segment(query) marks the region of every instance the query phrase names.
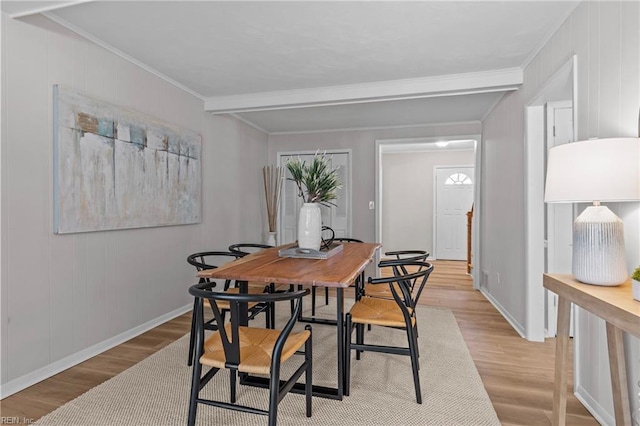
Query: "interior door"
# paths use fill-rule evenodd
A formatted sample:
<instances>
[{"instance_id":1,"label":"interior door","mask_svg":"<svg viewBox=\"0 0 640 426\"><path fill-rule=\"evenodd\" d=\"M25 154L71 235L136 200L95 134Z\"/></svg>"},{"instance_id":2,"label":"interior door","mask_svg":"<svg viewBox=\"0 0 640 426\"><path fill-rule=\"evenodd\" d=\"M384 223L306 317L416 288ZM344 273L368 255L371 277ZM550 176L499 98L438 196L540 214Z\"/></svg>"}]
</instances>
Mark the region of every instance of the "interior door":
<instances>
[{"instance_id":1,"label":"interior door","mask_svg":"<svg viewBox=\"0 0 640 426\"><path fill-rule=\"evenodd\" d=\"M350 212L351 191L350 172L350 151L327 151L326 153L330 158L330 167L338 167L338 174L343 186L337 192L338 198L332 202L336 205L331 207L321 206L322 224L333 228L336 237L351 237ZM285 180L281 197L278 239L279 245L297 241L297 225L299 210L303 203L302 198L298 196L297 188L294 182L288 179L292 176L285 166ZM314 153L305 152L301 153L279 153L278 163L283 167L290 158L299 158L307 163L313 160Z\"/></svg>"},{"instance_id":2,"label":"interior door","mask_svg":"<svg viewBox=\"0 0 640 426\"><path fill-rule=\"evenodd\" d=\"M572 234L573 208L572 204L558 203L546 203L545 235L546 245L546 273L571 273L572 263ZM546 139L547 156L550 149L555 146L574 141L573 128L573 110L571 101L562 101L560 102L550 102L546 104L546 120L547 124ZM552 337L556 335L557 315L557 295L545 289L546 293L547 329L547 336Z\"/></svg>"},{"instance_id":3,"label":"interior door","mask_svg":"<svg viewBox=\"0 0 640 426\"><path fill-rule=\"evenodd\" d=\"M435 232L435 251L436 259L461 260L466 260L467 236L467 218L466 214L471 208L473 201L473 185L474 167L436 167Z\"/></svg>"}]
</instances>

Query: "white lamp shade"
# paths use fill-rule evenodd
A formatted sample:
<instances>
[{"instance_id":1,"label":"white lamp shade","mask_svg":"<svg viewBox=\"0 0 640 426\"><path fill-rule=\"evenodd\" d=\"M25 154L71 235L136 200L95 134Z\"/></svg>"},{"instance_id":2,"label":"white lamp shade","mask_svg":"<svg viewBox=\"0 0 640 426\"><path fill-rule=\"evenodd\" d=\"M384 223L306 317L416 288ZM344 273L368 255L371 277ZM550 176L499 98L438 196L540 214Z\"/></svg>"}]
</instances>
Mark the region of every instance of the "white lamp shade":
<instances>
[{"instance_id":1,"label":"white lamp shade","mask_svg":"<svg viewBox=\"0 0 640 426\"><path fill-rule=\"evenodd\" d=\"M631 201L640 200L640 138L613 138L607 139L590 140L564 144L551 148L548 155L547 172L544 202L562 202L571 203L600 201L604 202Z\"/></svg>"}]
</instances>

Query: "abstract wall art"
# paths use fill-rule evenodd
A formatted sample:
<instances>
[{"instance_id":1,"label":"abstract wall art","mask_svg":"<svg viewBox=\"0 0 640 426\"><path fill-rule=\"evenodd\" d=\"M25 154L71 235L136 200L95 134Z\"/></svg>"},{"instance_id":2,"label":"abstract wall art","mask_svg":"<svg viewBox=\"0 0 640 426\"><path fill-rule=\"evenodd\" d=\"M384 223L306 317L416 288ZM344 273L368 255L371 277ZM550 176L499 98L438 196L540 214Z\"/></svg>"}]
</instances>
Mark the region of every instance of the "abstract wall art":
<instances>
[{"instance_id":1,"label":"abstract wall art","mask_svg":"<svg viewBox=\"0 0 640 426\"><path fill-rule=\"evenodd\" d=\"M55 85L53 94L54 156L54 233L68 233L200 223L201 219L201 138L196 132L179 128L139 113L88 97L78 92Z\"/></svg>"}]
</instances>

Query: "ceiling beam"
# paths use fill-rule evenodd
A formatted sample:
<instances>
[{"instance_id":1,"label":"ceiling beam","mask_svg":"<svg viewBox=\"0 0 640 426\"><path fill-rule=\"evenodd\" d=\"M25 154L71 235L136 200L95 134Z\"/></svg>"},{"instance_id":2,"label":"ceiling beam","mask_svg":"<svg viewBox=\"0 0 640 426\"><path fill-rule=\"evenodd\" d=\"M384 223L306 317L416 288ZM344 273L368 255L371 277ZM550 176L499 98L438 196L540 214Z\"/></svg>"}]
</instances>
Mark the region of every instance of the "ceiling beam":
<instances>
[{"instance_id":1,"label":"ceiling beam","mask_svg":"<svg viewBox=\"0 0 640 426\"><path fill-rule=\"evenodd\" d=\"M519 67L499 70L461 74L368 83L307 89L257 93L229 96L210 97L204 99L205 110L214 114L220 114L297 108L370 102L458 95L467 94L517 90L523 81L523 71Z\"/></svg>"}]
</instances>

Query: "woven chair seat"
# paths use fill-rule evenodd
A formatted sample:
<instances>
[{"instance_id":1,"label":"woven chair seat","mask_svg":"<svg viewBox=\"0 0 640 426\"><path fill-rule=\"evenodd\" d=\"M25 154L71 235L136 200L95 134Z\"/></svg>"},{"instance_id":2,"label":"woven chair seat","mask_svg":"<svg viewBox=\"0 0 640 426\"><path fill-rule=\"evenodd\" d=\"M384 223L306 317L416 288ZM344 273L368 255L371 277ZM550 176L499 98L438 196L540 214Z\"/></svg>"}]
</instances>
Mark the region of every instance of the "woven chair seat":
<instances>
[{"instance_id":1,"label":"woven chair seat","mask_svg":"<svg viewBox=\"0 0 640 426\"><path fill-rule=\"evenodd\" d=\"M364 295L368 296L387 299L393 299L393 295L388 285L381 285L365 284L364 290L365 288ZM392 286L393 285L396 290L398 295L402 296L402 291L399 284L393 282Z\"/></svg>"},{"instance_id":2,"label":"woven chair seat","mask_svg":"<svg viewBox=\"0 0 640 426\"><path fill-rule=\"evenodd\" d=\"M248 291L249 294L263 294L263 288L253 287L249 286ZM229 309L229 302L225 301L218 301L217 304L220 309L227 310ZM225 293L239 294L240 288L231 288L227 290L226 289ZM249 302L248 305L248 310L254 307L259 303L255 302ZM208 299L204 299L203 302L206 307L210 308L210 304Z\"/></svg>"},{"instance_id":3,"label":"woven chair seat","mask_svg":"<svg viewBox=\"0 0 640 426\"><path fill-rule=\"evenodd\" d=\"M353 305L350 311L353 323L368 324L393 327L399 327L404 328L406 325L401 309L395 301L372 297L363 297ZM415 325L415 318L412 318L412 325Z\"/></svg>"},{"instance_id":4,"label":"woven chair seat","mask_svg":"<svg viewBox=\"0 0 640 426\"><path fill-rule=\"evenodd\" d=\"M240 347L240 363L238 367L238 372L269 375L271 366L271 356L276 341L282 330L247 327L239 327ZM217 331L205 341L203 354L200 359L201 364L224 370L226 361L225 355L219 332ZM294 353L302 348L311 334L307 329L296 333L292 332L287 338L280 361L283 362L290 358ZM231 324L226 324L225 329L229 337L231 333Z\"/></svg>"}]
</instances>

